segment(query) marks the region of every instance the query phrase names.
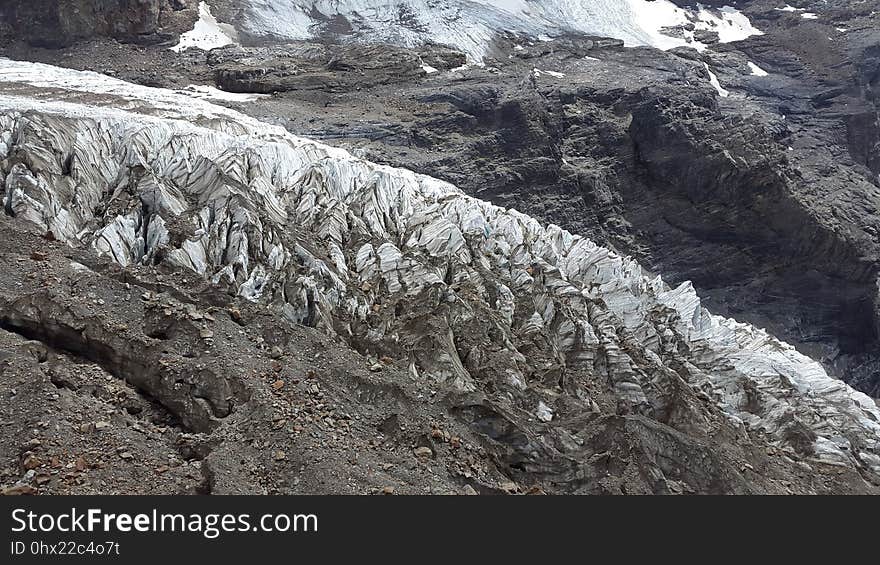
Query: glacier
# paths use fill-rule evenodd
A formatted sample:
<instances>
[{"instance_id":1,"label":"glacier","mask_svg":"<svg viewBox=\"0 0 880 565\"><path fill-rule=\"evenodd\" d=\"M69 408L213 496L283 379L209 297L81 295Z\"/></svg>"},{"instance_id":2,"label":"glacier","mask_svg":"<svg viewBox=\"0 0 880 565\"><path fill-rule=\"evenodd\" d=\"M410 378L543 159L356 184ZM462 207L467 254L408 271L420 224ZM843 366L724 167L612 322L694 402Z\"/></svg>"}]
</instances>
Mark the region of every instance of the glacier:
<instances>
[{"instance_id":1,"label":"glacier","mask_svg":"<svg viewBox=\"0 0 880 565\"><path fill-rule=\"evenodd\" d=\"M36 225L73 246L87 245L123 266L165 263L187 269L290 320L342 338L361 351L408 359L410 375L430 390L442 387L466 393L485 380L514 396L537 381L574 379L581 372L606 378L625 410L648 414L664 410L666 399L683 387L717 408L739 429L760 432L782 447L791 445L798 430L807 429L815 461L851 467L880 480L880 412L872 399L828 375L821 365L760 329L709 313L689 282L672 289L633 260L560 228L468 196L449 183L401 169L378 165L184 93L139 86L98 74L0 59L0 195L6 213ZM538 404L533 416L544 423L554 419L549 405Z\"/></svg>"},{"instance_id":2,"label":"glacier","mask_svg":"<svg viewBox=\"0 0 880 565\"><path fill-rule=\"evenodd\" d=\"M328 33L343 39L351 37L372 42L386 42L410 47L431 41L455 47L468 54L472 62L480 62L491 53L492 42L503 32L519 36L521 42L529 42L568 33L579 33L621 39L628 46L649 46L666 49L689 45L702 51L707 46L694 38L694 30L716 31L721 42L730 42L761 34L742 13L729 6L716 9L699 5L695 8L682 8L667 0L507 0L490 2L469 0L401 0L377 2L372 0L248 0L239 4L243 14L236 24L242 31L254 37L284 40L316 38ZM687 26L677 34L666 29Z\"/></svg>"},{"instance_id":3,"label":"glacier","mask_svg":"<svg viewBox=\"0 0 880 565\"><path fill-rule=\"evenodd\" d=\"M209 5L203 1L198 6L198 18L192 30L181 35L179 43L171 48L174 52L180 52L190 48L195 48L203 50L208 50L234 44L237 42L237 34L232 26L228 24L220 24L213 15Z\"/></svg>"}]
</instances>

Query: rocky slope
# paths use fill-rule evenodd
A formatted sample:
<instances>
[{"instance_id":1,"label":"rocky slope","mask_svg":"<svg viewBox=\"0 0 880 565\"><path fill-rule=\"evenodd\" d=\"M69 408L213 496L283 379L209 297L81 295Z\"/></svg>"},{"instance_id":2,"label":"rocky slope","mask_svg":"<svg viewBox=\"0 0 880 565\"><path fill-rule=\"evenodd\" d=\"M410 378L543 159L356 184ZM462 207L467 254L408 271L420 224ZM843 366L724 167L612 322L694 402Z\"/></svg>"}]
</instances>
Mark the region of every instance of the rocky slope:
<instances>
[{"instance_id":1,"label":"rocky slope","mask_svg":"<svg viewBox=\"0 0 880 565\"><path fill-rule=\"evenodd\" d=\"M622 49L611 41L573 36L541 41L498 35L486 68L426 75L422 80L400 81L391 87L360 81L356 93L321 77L298 57L293 87L272 86L285 93L246 110L268 119L287 115L290 130L349 144L375 160L403 166L454 182L468 192L521 210L631 254L675 283L691 279L714 309L767 327L821 360L831 372L878 396L877 221L880 137L876 97L878 16L867 2L807 2L788 10L779 2L752 1L738 6L763 33L734 43L718 43L705 50ZM376 76L352 63L359 75Z\"/></svg>"},{"instance_id":2,"label":"rocky slope","mask_svg":"<svg viewBox=\"0 0 880 565\"><path fill-rule=\"evenodd\" d=\"M415 47L430 42L456 46L477 62L494 53L506 38L524 37L545 41L571 32L615 37L631 45L650 45L662 48L687 45L705 48L706 42L733 41L760 33L733 7L709 10L697 5L677 5L667 0L592 0L588 2L573 0L506 1L496 2L465 0L397 0L386 2L366 0L254 0L243 2L219 0L213 3L225 21L233 22L247 41L284 41L320 38L332 41L386 43Z\"/></svg>"},{"instance_id":3,"label":"rocky slope","mask_svg":"<svg viewBox=\"0 0 880 565\"><path fill-rule=\"evenodd\" d=\"M518 488L496 470L475 436L438 406L427 403L403 372L390 366L373 373L365 359L315 331L288 323L259 307L220 293L186 271L147 266L122 269L106 260L47 239L24 222L0 218L0 252L5 266L0 277L5 292L0 307L0 479L3 494L269 494L302 493L378 494L450 494ZM415 449L432 446L427 455Z\"/></svg>"},{"instance_id":4,"label":"rocky slope","mask_svg":"<svg viewBox=\"0 0 880 565\"><path fill-rule=\"evenodd\" d=\"M5 62L2 73L2 179L7 250L13 262L1 310L9 403L6 484L52 492L91 492L135 467L139 476L119 491L138 491L140 482L171 492L428 492L873 492L878 479L877 410L872 401L830 377L841 377L877 397L877 16L862 2L784 4L759 0L736 5L759 33L729 44L688 6L655 33L669 51L623 44L658 44L656 35L585 36L583 27L539 38L544 29L496 30L476 43L442 46L435 28L411 25L405 38L385 37L364 17L347 31L325 11L309 11L308 40L201 51L93 41L57 52L11 42L4 54L103 72L180 92L150 90L106 78ZM430 174L506 209L469 198L444 182L377 165L264 124L347 147L361 157ZM365 444L371 447L363 470L322 483L325 472ZM211 11L251 42L246 2L239 13L213 1ZM90 278L85 306L77 290L53 287L73 270ZM53 399L56 413L16 417L44 394ZM697 295L714 311L770 329L770 333L708 314ZM219 28L214 22L180 43L194 46ZM255 455L257 464L231 469L220 462ZM260 120L192 99L212 97ZM145 361L133 365L129 343L148 350ZM89 422L88 401L109 417ZM312 352L327 346L336 344L311 368ZM34 369L43 379L19 396ZM380 38L400 45L358 45ZM66 443L85 453L56 453ZM701 10L723 20L733 12ZM480 55L484 66L461 66Z\"/></svg>"},{"instance_id":5,"label":"rocky slope","mask_svg":"<svg viewBox=\"0 0 880 565\"><path fill-rule=\"evenodd\" d=\"M96 37L111 37L124 41L143 43L159 43L172 40L182 31L189 30L196 18L196 0L44 0L5 0L0 7L0 43L21 39L34 46L64 47L85 39Z\"/></svg>"},{"instance_id":6,"label":"rocky slope","mask_svg":"<svg viewBox=\"0 0 880 565\"><path fill-rule=\"evenodd\" d=\"M82 420L81 391L103 372L122 407L105 406L123 429L99 436L102 446L117 446L119 461L87 443L99 471L130 472L129 427L139 427L157 446L138 474L169 458L177 472L177 488L216 492L347 490L375 482L349 474L346 485L297 482L311 446L297 434L322 432L337 410L364 411L384 442L400 423L372 415L383 406L381 399L334 398L370 372L389 374L391 386L408 388L420 405L399 410L422 432L395 446L417 458L413 472L438 476L431 491L468 484L472 490L567 492L868 492L880 478L880 411L869 398L828 377L819 365L760 330L708 314L688 283L673 289L645 274L635 262L561 229L466 196L446 182L376 165L210 104L93 75L6 61L2 77L3 201L16 226L35 225L45 238L68 243L86 263L63 258L65 249L20 233L9 261L23 272L10 271L0 322L14 351L4 374L20 381L30 366L24 353L35 346L48 382L38 389L64 400L62 416L33 423L10 414L11 441L25 441L18 488L35 483L79 491L85 479L52 471L58 436L39 433L42 421L66 431ZM320 402L318 422L286 382L309 383L311 378L335 389L332 404ZM306 360L328 336L350 346L327 352L335 363L367 356L320 377ZM356 427L325 443L331 462L367 440L369 427ZM158 413L144 423L122 398L137 395L115 378L140 391ZM234 303L248 300L260 323L242 323ZM197 433L201 452L172 451ZM85 247L119 265L95 267ZM261 451L254 464L244 465L247 446ZM476 459L460 445L475 441ZM388 464L377 455L370 472ZM23 435L52 436L46 455L43 439ZM67 355L88 367L73 370ZM88 421L73 432L92 433ZM82 291L67 285L83 277ZM20 383L31 394L39 383ZM266 440L257 430L276 429ZM40 342L30 346L13 335Z\"/></svg>"}]
</instances>

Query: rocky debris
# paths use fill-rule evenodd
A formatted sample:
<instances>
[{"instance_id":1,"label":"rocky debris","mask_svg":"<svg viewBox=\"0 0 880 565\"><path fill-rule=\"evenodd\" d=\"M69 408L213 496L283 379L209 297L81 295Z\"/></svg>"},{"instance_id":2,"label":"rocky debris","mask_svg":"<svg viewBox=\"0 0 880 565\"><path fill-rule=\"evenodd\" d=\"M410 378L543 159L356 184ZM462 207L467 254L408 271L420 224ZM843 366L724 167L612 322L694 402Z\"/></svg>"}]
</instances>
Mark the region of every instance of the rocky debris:
<instances>
[{"instance_id":1,"label":"rocky debris","mask_svg":"<svg viewBox=\"0 0 880 565\"><path fill-rule=\"evenodd\" d=\"M20 484L15 486L6 487L0 490L0 495L6 496L27 495L35 495L38 491L33 486Z\"/></svg>"},{"instance_id":2,"label":"rocky debris","mask_svg":"<svg viewBox=\"0 0 880 565\"><path fill-rule=\"evenodd\" d=\"M378 166L208 104L184 104L181 96L114 83L115 94L82 104L75 101L108 79L82 74L72 82L43 67L40 77L23 73L3 102L4 159L0 162L9 231L32 223L78 250L75 261L7 261L17 269L64 269L46 280L88 277L94 298L85 300L53 287L22 289L14 284L34 277L9 271L5 286L2 327L85 359L144 390L184 426L174 448L202 471L196 490L215 492L294 492L321 489L320 470L351 469L350 482L332 481L339 492L386 487L390 471L432 480L443 492L458 492L464 483L489 492L507 492L512 482L527 492L786 492L871 491L877 478L877 408L864 396L829 378L820 366L761 330L708 314L689 284L671 288L643 271L635 261L559 228L466 196L448 184L406 171ZM376 473L351 460L364 446L380 460L399 463ZM0 240L15 241L24 254L34 251L22 232ZM273 346L300 354L272 360ZM216 312L239 310L244 325ZM89 253L99 253L117 264L101 266ZM305 487L294 470L315 472ZM53 88L65 83L67 94L43 90L46 79ZM121 111L122 94L141 103ZM274 481L262 470L284 466ZM67 178L75 178L77 191L66 191ZM307 346L287 347L294 335Z\"/></svg>"},{"instance_id":3,"label":"rocky debris","mask_svg":"<svg viewBox=\"0 0 880 565\"><path fill-rule=\"evenodd\" d=\"M437 72L444 71L464 65L465 55L450 48L431 45L415 50L382 46L363 46L308 43L298 43L290 45L255 48L228 47L211 51L207 56L206 64L214 71L216 85L224 91L242 93L270 93L290 91L314 91L322 93L351 92L366 88L409 81Z\"/></svg>"},{"instance_id":4,"label":"rocky debris","mask_svg":"<svg viewBox=\"0 0 880 565\"><path fill-rule=\"evenodd\" d=\"M368 374L359 354L330 344L326 338L310 329L294 326L256 306L229 298L221 307L244 311L251 322L244 328L230 318L215 316L212 324L219 347L204 349L195 338L190 314L217 308L216 298L181 285L182 292L196 292L185 303L153 290L158 279L193 278L193 274L137 266L123 270L88 251L47 242L19 221L0 217L0 257L6 267L0 274L0 287L7 291L0 309L0 430L0 492L5 495L28 494L363 493L389 486L403 494L456 492L457 484L436 470L392 464L411 456L411 437L398 444L376 439L375 424L392 411L411 422L412 433L444 418L441 407L424 407L416 388L406 385L406 377L389 368L387 379ZM186 406L203 405L209 411L209 395L185 384L213 366L225 368L217 384L233 382L231 397L241 399L226 416L208 422L192 418ZM24 304L66 313L57 322L81 330L85 342L56 341L48 330L24 330ZM129 370L116 372L115 366L133 366L128 341L138 345L137 361L149 365L153 351L161 351L160 366L182 371L153 381ZM271 349L291 346L280 374L290 385L274 391L265 384L278 373L272 365ZM148 337L151 311L175 316L165 336ZM46 260L35 264L27 257L36 249L46 254ZM464 425L449 422L459 435L470 434ZM168 398L162 391L166 385L176 391L176 398ZM110 338L105 327L121 335L120 342ZM104 307L88 296L103 296Z\"/></svg>"}]
</instances>

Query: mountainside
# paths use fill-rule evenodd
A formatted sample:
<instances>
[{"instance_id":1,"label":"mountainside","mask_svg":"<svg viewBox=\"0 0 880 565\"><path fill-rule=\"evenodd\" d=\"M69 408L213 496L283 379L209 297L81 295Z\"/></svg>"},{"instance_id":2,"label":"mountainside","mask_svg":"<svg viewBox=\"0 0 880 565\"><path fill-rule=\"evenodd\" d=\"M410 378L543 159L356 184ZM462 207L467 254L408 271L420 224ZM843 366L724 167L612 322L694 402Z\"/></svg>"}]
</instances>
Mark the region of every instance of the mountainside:
<instances>
[{"instance_id":1,"label":"mountainside","mask_svg":"<svg viewBox=\"0 0 880 565\"><path fill-rule=\"evenodd\" d=\"M362 59L357 48L309 47L229 48L208 57L209 79L228 91L281 93L244 110L302 133L355 147L373 160L410 168L454 183L470 193L523 211L631 254L675 283L692 280L714 309L770 329L823 362L828 370L872 395L878 395L877 223L880 134L876 96L878 71L878 15L862 2L803 3L797 8L774 2L754 1L737 5L758 33L733 43L718 43L703 51L623 48L612 40L567 34L553 40L497 35L485 68L455 69L461 62L424 46L410 56L381 46Z\"/></svg>"},{"instance_id":2,"label":"mountainside","mask_svg":"<svg viewBox=\"0 0 880 565\"><path fill-rule=\"evenodd\" d=\"M37 225L60 241L88 244L120 265L153 264L193 271L233 295L266 304L278 319L315 328L395 367L430 398L440 393L452 414L470 424L514 478L554 492L588 492L617 487L627 492L748 491L760 488L742 478L743 465L764 464L764 457L735 449L728 456L708 458L708 444L729 441L772 443L796 457L857 472L874 482L880 469L880 412L869 398L828 377L819 365L761 331L708 314L688 284L672 290L658 278L647 278L635 263L557 228L464 196L450 185L401 170L378 167L218 108L99 77L9 62L1 76L14 93L3 97L4 183L6 213ZM0 323L7 330L80 355L144 390L190 430L206 433L246 409L250 392L224 371L210 370L210 359L235 349L240 339L204 324L190 354L202 367L193 373L159 344L185 337L163 295L145 294L144 319L126 325L124 336L108 334L107 319L84 324L81 313L62 303L50 287L6 298ZM608 483L592 465L591 429L623 425L626 449L638 452L622 478ZM158 368L131 365L124 343L157 342ZM684 471L670 449L705 460ZM182 373L169 391L168 370ZM41 91L63 89L47 101ZM141 292L128 291L129 303Z\"/></svg>"},{"instance_id":3,"label":"mountainside","mask_svg":"<svg viewBox=\"0 0 880 565\"><path fill-rule=\"evenodd\" d=\"M880 481L880 423L877 342L877 240L880 197L880 132L876 94L880 72L878 15L859 2L741 2L733 9L658 2L252 2L202 4L194 29L157 47L98 38L60 51L40 49L22 28L0 58L0 197L4 205L0 315L3 484L14 491L117 492L840 493L875 492Z\"/></svg>"},{"instance_id":4,"label":"mountainside","mask_svg":"<svg viewBox=\"0 0 880 565\"><path fill-rule=\"evenodd\" d=\"M221 1L215 3L228 21L232 21L248 36L256 40L300 40L318 37L358 41L385 42L414 47L428 41L455 46L467 53L477 62L492 52L494 43L505 38L514 39L519 36L547 39L568 33L581 33L619 38L629 45L649 45L665 48L690 44L705 48L703 41L732 41L760 33L736 9L727 7L713 11L698 7L680 7L667 0L595 0L588 2L568 0L510 0L498 2L463 0L400 0L384 2L366 0L259 0L240 3Z\"/></svg>"},{"instance_id":5,"label":"mountainside","mask_svg":"<svg viewBox=\"0 0 880 565\"><path fill-rule=\"evenodd\" d=\"M33 0L5 0L0 7L0 41L5 42L16 39L22 39L35 46L63 47L88 38L105 36L125 41L148 43L159 43L173 39L177 33L187 30L196 19L196 0Z\"/></svg>"}]
</instances>

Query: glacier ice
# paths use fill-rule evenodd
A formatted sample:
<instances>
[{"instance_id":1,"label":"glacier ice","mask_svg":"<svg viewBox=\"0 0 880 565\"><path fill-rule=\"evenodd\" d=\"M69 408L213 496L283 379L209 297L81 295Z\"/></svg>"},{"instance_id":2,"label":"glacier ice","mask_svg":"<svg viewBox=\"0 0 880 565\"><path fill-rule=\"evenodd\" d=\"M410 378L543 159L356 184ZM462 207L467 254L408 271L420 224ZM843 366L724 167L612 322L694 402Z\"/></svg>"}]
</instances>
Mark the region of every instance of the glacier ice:
<instances>
[{"instance_id":1,"label":"glacier ice","mask_svg":"<svg viewBox=\"0 0 880 565\"><path fill-rule=\"evenodd\" d=\"M456 0L398 0L377 2L373 0L246 0L242 5L244 17L238 24L246 32L254 36L284 39L307 39L322 35L325 22L342 19L351 30L344 32L367 40L414 46L429 40L456 47L467 53L474 62L479 62L490 52L492 42L499 33L506 32L524 36L523 41L557 36L561 33L572 32L619 38L629 45L644 45L667 49L687 45L703 50L707 46L694 39L693 29L718 32L720 42L730 42L761 34L742 13L731 7L716 9L700 6L690 9L682 8L667 0L514 0L492 1ZM679 34L667 33L666 28L689 26Z\"/></svg>"},{"instance_id":2,"label":"glacier ice","mask_svg":"<svg viewBox=\"0 0 880 565\"><path fill-rule=\"evenodd\" d=\"M582 370L608 379L619 401L638 413L654 410L670 392L664 383L682 381L720 407L734 425L761 431L781 446L789 445L792 425L811 430L813 458L829 464L848 465L880 477L880 411L871 399L828 375L820 365L764 331L708 312L689 283L671 288L629 259L560 228L468 196L450 184L405 170L373 164L227 109L174 92L128 84L105 76L0 59L0 186L5 211L40 226L73 245L87 244L123 265L150 264L160 260L191 270L290 319L343 338L363 351L407 357L412 377L463 392L475 390L477 378L517 392L549 374L559 379ZM541 422L554 419L550 406L531 405Z\"/></svg>"}]
</instances>

